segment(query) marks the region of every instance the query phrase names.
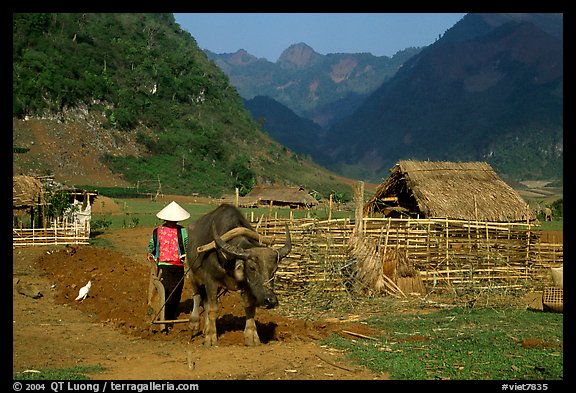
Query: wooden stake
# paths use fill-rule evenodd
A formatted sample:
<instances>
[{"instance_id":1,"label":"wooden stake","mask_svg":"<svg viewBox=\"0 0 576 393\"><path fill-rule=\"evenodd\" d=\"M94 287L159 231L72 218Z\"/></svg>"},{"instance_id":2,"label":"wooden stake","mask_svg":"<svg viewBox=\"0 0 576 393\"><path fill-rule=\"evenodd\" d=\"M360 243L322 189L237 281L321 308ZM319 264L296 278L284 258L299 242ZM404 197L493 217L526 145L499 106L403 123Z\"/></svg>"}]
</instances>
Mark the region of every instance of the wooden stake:
<instances>
[{"instance_id":1,"label":"wooden stake","mask_svg":"<svg viewBox=\"0 0 576 393\"><path fill-rule=\"evenodd\" d=\"M333 201L332 196L332 194L330 194L329 199L329 209L328 222L332 221L331 220L332 214L332 203L333 205L332 199Z\"/></svg>"},{"instance_id":2,"label":"wooden stake","mask_svg":"<svg viewBox=\"0 0 576 393\"><path fill-rule=\"evenodd\" d=\"M342 332L347 334L362 338L372 340L378 341L378 339L365 335L358 333L346 330L342 330Z\"/></svg>"}]
</instances>

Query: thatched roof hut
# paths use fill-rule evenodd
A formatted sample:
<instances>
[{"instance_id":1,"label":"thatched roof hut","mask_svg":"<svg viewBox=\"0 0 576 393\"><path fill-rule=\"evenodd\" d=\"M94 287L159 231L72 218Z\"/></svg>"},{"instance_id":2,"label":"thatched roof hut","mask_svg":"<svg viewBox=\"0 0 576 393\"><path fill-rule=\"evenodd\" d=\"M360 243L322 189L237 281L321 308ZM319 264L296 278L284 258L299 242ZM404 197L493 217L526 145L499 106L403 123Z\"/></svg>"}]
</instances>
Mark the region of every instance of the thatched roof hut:
<instances>
[{"instance_id":1,"label":"thatched roof hut","mask_svg":"<svg viewBox=\"0 0 576 393\"><path fill-rule=\"evenodd\" d=\"M45 195L55 191L61 191L65 192L69 195L71 204L75 200L86 203L93 204L98 195L98 191L89 191L72 187L67 187L61 184L54 182L50 176L43 177L20 175L15 175L13 178L13 209L21 209L33 206L42 205L47 203Z\"/></svg>"},{"instance_id":2,"label":"thatched roof hut","mask_svg":"<svg viewBox=\"0 0 576 393\"><path fill-rule=\"evenodd\" d=\"M380 213L386 216L407 216L425 218L442 218L502 222L519 222L537 219L522 197L500 178L487 162L437 162L402 160L391 169L391 174L377 189L374 195L364 206L364 215Z\"/></svg>"},{"instance_id":3,"label":"thatched roof hut","mask_svg":"<svg viewBox=\"0 0 576 393\"><path fill-rule=\"evenodd\" d=\"M41 181L35 177L22 175L13 176L13 209L22 209L44 203L43 194L43 189Z\"/></svg>"},{"instance_id":4,"label":"thatched roof hut","mask_svg":"<svg viewBox=\"0 0 576 393\"><path fill-rule=\"evenodd\" d=\"M256 186L243 198L247 201L251 201L253 204L264 205L288 206L292 208L309 208L318 205L318 201L308 193L301 187L269 186Z\"/></svg>"}]
</instances>

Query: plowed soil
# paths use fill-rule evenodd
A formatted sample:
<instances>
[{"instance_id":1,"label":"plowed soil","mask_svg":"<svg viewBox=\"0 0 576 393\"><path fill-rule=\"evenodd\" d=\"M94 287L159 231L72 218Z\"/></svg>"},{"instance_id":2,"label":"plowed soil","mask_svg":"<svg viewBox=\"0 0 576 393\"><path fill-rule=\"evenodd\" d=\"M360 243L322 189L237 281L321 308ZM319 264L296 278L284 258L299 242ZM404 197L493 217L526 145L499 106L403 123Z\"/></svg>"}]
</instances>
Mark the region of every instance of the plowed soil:
<instances>
[{"instance_id":1,"label":"plowed soil","mask_svg":"<svg viewBox=\"0 0 576 393\"><path fill-rule=\"evenodd\" d=\"M144 258L149 229L116 230L102 235L123 246L123 252L92 246L65 247L61 246L17 248L13 250L13 372L82 366L102 365L106 371L90 374L91 379L232 380L238 379L275 380L387 379L387 375L374 373L357 365L345 353L320 345L319 340L332 334L339 334L352 339L344 330L366 335L375 334L359 323L343 323L324 320L308 321L285 317L277 310L257 309L256 320L262 344L257 347L246 347L243 342L244 316L238 293L230 292L222 295L217 324L219 347L205 348L201 336L192 337L185 323L176 324L168 334L160 332L159 325L153 324L147 305L149 271ZM186 283L180 305L180 319L187 319L193 304ZM88 297L82 302L74 300L79 289L91 279L92 287ZM23 288L36 288L43 296L36 299L21 293Z\"/></svg>"}]
</instances>

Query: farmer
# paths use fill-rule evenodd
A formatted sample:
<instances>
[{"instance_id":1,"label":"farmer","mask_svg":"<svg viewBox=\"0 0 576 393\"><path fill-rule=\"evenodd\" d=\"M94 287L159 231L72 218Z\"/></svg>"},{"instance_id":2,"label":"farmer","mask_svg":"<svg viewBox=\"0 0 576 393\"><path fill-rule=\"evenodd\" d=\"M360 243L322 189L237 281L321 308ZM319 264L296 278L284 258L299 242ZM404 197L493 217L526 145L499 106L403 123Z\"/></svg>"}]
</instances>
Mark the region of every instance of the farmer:
<instances>
[{"instance_id":1,"label":"farmer","mask_svg":"<svg viewBox=\"0 0 576 393\"><path fill-rule=\"evenodd\" d=\"M184 261L186 249L188 241L188 234L186 228L177 223L189 218L190 214L174 201L173 201L155 215L165 223L153 229L151 238L148 245L148 250L147 257L148 261L154 260L157 264L159 270L160 280L164 286L166 303L165 306L165 320L173 320L177 319L177 309L179 304L184 283ZM173 324L167 324L167 329L171 328Z\"/></svg>"}]
</instances>

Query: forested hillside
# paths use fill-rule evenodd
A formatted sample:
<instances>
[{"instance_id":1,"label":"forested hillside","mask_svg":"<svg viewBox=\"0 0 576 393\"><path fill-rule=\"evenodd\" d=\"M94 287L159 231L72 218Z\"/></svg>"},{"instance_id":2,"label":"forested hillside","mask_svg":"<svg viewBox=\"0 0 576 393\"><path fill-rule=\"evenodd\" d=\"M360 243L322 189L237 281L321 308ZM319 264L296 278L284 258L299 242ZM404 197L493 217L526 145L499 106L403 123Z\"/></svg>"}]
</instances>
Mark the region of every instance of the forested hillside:
<instances>
[{"instance_id":1,"label":"forested hillside","mask_svg":"<svg viewBox=\"0 0 576 393\"><path fill-rule=\"evenodd\" d=\"M310 120L302 118L295 114L292 110L269 97L265 96L257 96L250 100L245 100L245 105L248 110L256 121L262 125L263 129L269 132L271 136L283 145L300 154L306 155L317 154L317 149L323 130L319 125Z\"/></svg>"},{"instance_id":2,"label":"forested hillside","mask_svg":"<svg viewBox=\"0 0 576 393\"><path fill-rule=\"evenodd\" d=\"M192 190L218 196L237 187L246 192L257 183L283 183L301 185L323 193L345 186L337 182L331 174L296 155L267 136L244 108L242 100L226 76L197 46L195 40L176 23L172 14L36 14L13 14L13 115L15 119L48 119L66 121L68 112L81 111L97 115L98 123L90 125L91 134L82 137L96 140L101 137L99 130L114 130L136 135L135 140L146 153L142 155L103 154L102 158L109 167L133 184L149 179L162 178L164 190L176 193L186 193ZM30 146L14 146L14 151L26 156ZM42 153L30 161L37 161L35 168L41 167ZM56 169L44 166L42 175ZM28 168L16 168L23 172Z\"/></svg>"},{"instance_id":3,"label":"forested hillside","mask_svg":"<svg viewBox=\"0 0 576 393\"><path fill-rule=\"evenodd\" d=\"M468 14L440 39L407 61L394 77L379 88L348 118L329 130L322 153L331 157L322 163L348 176L377 179L400 159L468 161L487 161L504 177L515 180L540 179L563 179L563 69L562 14Z\"/></svg>"}]
</instances>

